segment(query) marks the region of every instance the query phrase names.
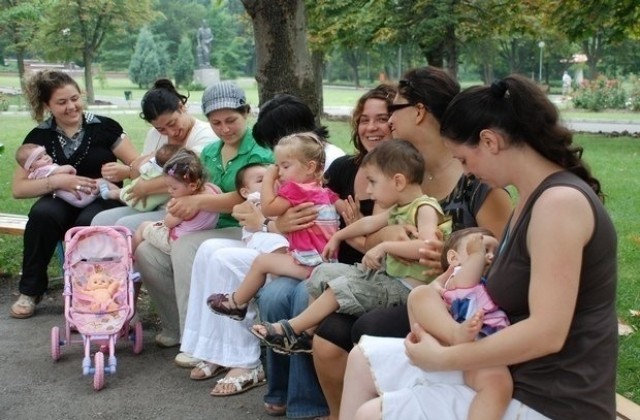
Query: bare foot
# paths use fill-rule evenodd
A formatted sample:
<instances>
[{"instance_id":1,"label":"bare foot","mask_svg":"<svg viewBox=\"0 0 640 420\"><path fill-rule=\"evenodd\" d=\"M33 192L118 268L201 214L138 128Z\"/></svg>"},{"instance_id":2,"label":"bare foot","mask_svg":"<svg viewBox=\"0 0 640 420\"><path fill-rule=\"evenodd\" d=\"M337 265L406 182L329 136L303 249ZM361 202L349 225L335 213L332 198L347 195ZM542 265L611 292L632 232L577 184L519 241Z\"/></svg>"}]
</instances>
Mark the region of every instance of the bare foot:
<instances>
[{"instance_id":1,"label":"bare foot","mask_svg":"<svg viewBox=\"0 0 640 420\"><path fill-rule=\"evenodd\" d=\"M266 337L271 334L276 334L283 335L284 333L282 326L279 322L269 324L274 329L270 331L265 325L261 324L256 324L252 326L253 332L262 337Z\"/></svg>"},{"instance_id":2,"label":"bare foot","mask_svg":"<svg viewBox=\"0 0 640 420\"><path fill-rule=\"evenodd\" d=\"M484 313L481 309L472 316L472 317L457 325L452 335L453 340L451 344L458 344L463 343L470 342L474 341L477 337L481 329L483 324Z\"/></svg>"}]
</instances>

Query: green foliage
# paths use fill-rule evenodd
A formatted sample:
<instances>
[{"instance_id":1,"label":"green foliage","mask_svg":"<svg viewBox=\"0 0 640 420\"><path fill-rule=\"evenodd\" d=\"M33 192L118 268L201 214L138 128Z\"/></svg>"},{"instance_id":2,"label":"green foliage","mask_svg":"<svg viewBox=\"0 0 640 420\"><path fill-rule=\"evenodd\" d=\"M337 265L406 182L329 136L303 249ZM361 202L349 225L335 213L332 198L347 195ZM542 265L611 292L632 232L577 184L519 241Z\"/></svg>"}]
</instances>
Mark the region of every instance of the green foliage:
<instances>
[{"instance_id":1,"label":"green foliage","mask_svg":"<svg viewBox=\"0 0 640 420\"><path fill-rule=\"evenodd\" d=\"M629 98L628 103L629 108L633 111L640 111L640 79L636 76L632 76L631 80L632 86Z\"/></svg>"},{"instance_id":2,"label":"green foliage","mask_svg":"<svg viewBox=\"0 0 640 420\"><path fill-rule=\"evenodd\" d=\"M155 80L164 74L164 70L160 66L160 58L162 54L151 33L147 28L142 28L139 34L133 56L131 58L129 68L129 78L141 88L147 88L151 86Z\"/></svg>"},{"instance_id":3,"label":"green foliage","mask_svg":"<svg viewBox=\"0 0 640 420\"><path fill-rule=\"evenodd\" d=\"M176 59L173 64L173 71L175 82L177 87L191 84L193 76L193 71L195 66L195 62L193 54L191 41L185 36L180 44Z\"/></svg>"},{"instance_id":4,"label":"green foliage","mask_svg":"<svg viewBox=\"0 0 640 420\"><path fill-rule=\"evenodd\" d=\"M214 4L209 13L207 20L213 35L213 41L211 45L211 65L219 69L222 78L227 79L235 78L239 75L246 74L247 67L253 60L255 49L251 22L245 12L232 7L230 1L219 1Z\"/></svg>"},{"instance_id":5,"label":"green foliage","mask_svg":"<svg viewBox=\"0 0 640 420\"><path fill-rule=\"evenodd\" d=\"M0 93L0 111L8 111L9 109L9 101L7 97L4 94Z\"/></svg>"},{"instance_id":6,"label":"green foliage","mask_svg":"<svg viewBox=\"0 0 640 420\"><path fill-rule=\"evenodd\" d=\"M626 94L618 80L609 80L602 75L595 80L590 82L586 81L576 90L572 99L573 103L576 108L585 109L593 111L601 111L605 109L626 109Z\"/></svg>"}]
</instances>

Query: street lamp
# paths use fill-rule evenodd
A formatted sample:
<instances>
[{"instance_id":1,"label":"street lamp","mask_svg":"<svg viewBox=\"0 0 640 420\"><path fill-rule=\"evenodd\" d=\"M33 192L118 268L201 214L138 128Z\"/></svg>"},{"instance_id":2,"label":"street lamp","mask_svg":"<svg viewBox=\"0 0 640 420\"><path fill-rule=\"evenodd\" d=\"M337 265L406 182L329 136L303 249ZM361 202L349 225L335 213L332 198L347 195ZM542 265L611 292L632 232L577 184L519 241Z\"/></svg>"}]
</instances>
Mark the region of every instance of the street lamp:
<instances>
[{"instance_id":1,"label":"street lamp","mask_svg":"<svg viewBox=\"0 0 640 420\"><path fill-rule=\"evenodd\" d=\"M538 46L540 49L540 53L539 72L539 82L542 82L542 69L543 53L543 49L545 46L545 45L544 41L540 41L538 44Z\"/></svg>"},{"instance_id":2,"label":"street lamp","mask_svg":"<svg viewBox=\"0 0 640 420\"><path fill-rule=\"evenodd\" d=\"M64 55L65 59L65 67L69 66L70 67L69 40L69 39L71 32L70 28L64 28L61 30L61 34L65 42L65 51Z\"/></svg>"}]
</instances>

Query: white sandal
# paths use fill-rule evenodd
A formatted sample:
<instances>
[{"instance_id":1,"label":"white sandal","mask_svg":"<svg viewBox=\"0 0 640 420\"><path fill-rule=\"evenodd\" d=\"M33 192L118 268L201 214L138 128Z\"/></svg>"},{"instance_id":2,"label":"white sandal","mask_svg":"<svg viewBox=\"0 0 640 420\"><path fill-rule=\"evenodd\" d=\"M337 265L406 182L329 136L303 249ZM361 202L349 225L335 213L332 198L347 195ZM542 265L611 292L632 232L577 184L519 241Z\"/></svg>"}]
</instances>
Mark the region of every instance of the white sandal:
<instances>
[{"instance_id":1,"label":"white sandal","mask_svg":"<svg viewBox=\"0 0 640 420\"><path fill-rule=\"evenodd\" d=\"M22 294L21 293L16 302L11 306L10 311L10 316L17 319L23 319L28 318L34 315L36 306L39 301L40 301L40 297L34 297Z\"/></svg>"},{"instance_id":2,"label":"white sandal","mask_svg":"<svg viewBox=\"0 0 640 420\"><path fill-rule=\"evenodd\" d=\"M231 392L216 392L217 384L209 395L223 397L240 394L256 387L266 384L266 379L262 365L259 366L244 374L239 376L226 377L217 381L217 383L222 385L229 384L234 384L235 390Z\"/></svg>"},{"instance_id":3,"label":"white sandal","mask_svg":"<svg viewBox=\"0 0 640 420\"><path fill-rule=\"evenodd\" d=\"M205 380L210 379L223 373L225 373L229 370L228 368L204 361L201 361L192 369L190 375L190 379L195 380Z\"/></svg>"}]
</instances>

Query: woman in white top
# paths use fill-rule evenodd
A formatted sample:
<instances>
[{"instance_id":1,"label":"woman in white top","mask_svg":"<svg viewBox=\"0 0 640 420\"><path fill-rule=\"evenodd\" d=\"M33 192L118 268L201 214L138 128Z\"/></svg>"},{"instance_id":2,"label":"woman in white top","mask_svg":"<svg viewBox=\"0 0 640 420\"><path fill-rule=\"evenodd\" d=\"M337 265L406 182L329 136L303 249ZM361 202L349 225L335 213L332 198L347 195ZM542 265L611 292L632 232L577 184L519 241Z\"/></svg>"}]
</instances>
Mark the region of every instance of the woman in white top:
<instances>
[{"instance_id":1,"label":"woman in white top","mask_svg":"<svg viewBox=\"0 0 640 420\"><path fill-rule=\"evenodd\" d=\"M132 163L129 168L131 180L139 175L139 167L151 158L159 147L168 143L181 145L193 151L198 155L206 145L218 140L209 123L201 121L188 114L186 104L188 97L181 94L177 91L172 82L166 79L159 79L154 84L153 88L146 93L141 102L142 110L140 117L154 126L148 131L141 156ZM144 221L164 219L165 212L163 208L147 212L139 212L128 206L104 211L96 215L92 221L92 225L101 225L105 226L122 225L127 227L133 231ZM148 195L166 192L166 186L160 177L152 180L140 180L130 191L131 199L145 200Z\"/></svg>"}]
</instances>

